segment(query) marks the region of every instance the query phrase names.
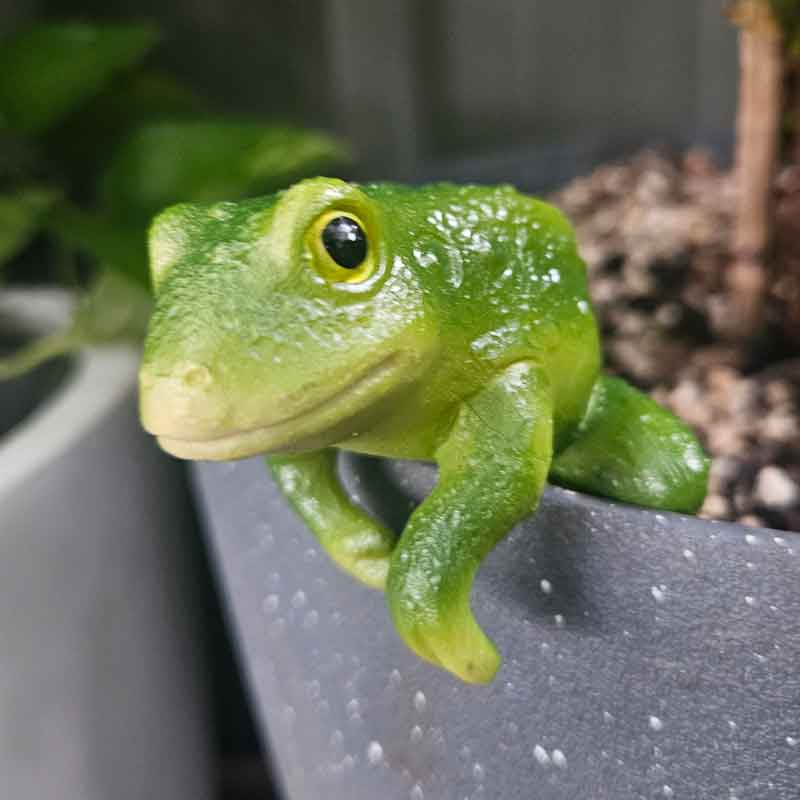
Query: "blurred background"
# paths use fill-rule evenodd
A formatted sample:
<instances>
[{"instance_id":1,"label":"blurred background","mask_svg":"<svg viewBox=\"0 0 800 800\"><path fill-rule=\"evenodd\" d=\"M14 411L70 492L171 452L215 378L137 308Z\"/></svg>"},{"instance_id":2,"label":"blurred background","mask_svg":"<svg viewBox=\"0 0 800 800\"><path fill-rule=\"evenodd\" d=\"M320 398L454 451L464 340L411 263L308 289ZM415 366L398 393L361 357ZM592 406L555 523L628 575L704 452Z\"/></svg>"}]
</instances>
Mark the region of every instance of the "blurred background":
<instances>
[{"instance_id":1,"label":"blurred background","mask_svg":"<svg viewBox=\"0 0 800 800\"><path fill-rule=\"evenodd\" d=\"M529 146L573 142L608 142L681 139L717 140L731 131L736 99L736 27L723 17L724 0L677 0L670 2L615 0L587 4L578 0L499 0L488 5L477 0L406 0L392 3L363 0L321 0L269 2L186 0L175 2L99 2L17 0L4 3L4 26L33 16L117 20L156 19L169 44L157 53L157 62L228 109L281 116L337 132L354 145L361 170L375 177L407 177L435 162Z\"/></svg>"},{"instance_id":2,"label":"blurred background","mask_svg":"<svg viewBox=\"0 0 800 800\"><path fill-rule=\"evenodd\" d=\"M611 368L651 391L696 426L715 458L711 498L704 515L792 529L800 525L800 456L796 447L799 369L779 366L797 352L778 311L758 312L750 347L725 331L725 267L732 252L726 243L737 212L730 174L737 108L739 32L726 15L725 0L492 0L397 0L261 0L160 0L0 0L0 35L43 20L154 24L162 38L147 56L147 69L169 75L220 116L320 131L331 136L321 160L300 161L292 175L320 171L361 179L509 181L526 190L552 193L575 221L592 273ZM261 751L209 555L202 544L183 470L170 463L174 492L190 520L181 518L199 599L193 613L211 678L211 735L215 796L223 800L268 797L273 790L267 757ZM97 298L93 276L107 267L128 282L113 288L116 318L99 320L89 301L78 338L52 352L71 350L79 344L139 337L149 308L143 231L160 204L149 206L127 160L99 190L87 186L82 168L70 163L57 174L81 173L65 196L124 236L125 223L137 217L131 247L116 247L67 214L53 228L77 254L69 287ZM61 251L45 236L26 236L25 247L17 243L6 273L12 286L63 278ZM197 184L199 194L164 186L163 201L243 196L277 188L287 177L257 174L233 189ZM800 198L796 170L775 191ZM131 389L125 419L135 420L134 393ZM649 209L660 224L649 228L641 209ZM44 376L33 394L46 393L52 381ZM132 251L139 260L129 266L124 253ZM54 137L42 146L52 158ZM101 175L106 161L91 166Z\"/></svg>"}]
</instances>

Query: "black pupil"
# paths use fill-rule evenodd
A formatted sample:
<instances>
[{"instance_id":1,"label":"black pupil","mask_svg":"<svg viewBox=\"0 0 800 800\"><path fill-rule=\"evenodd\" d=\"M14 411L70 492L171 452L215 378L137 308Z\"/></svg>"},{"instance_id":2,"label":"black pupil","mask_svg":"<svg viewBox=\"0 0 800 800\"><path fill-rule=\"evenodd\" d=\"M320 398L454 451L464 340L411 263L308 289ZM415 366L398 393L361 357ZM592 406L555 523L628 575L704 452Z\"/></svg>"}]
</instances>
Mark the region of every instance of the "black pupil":
<instances>
[{"instance_id":1,"label":"black pupil","mask_svg":"<svg viewBox=\"0 0 800 800\"><path fill-rule=\"evenodd\" d=\"M330 220L322 232L322 241L329 255L340 266L347 269L354 269L363 263L367 255L367 242L364 232L358 223L351 218L342 216Z\"/></svg>"}]
</instances>

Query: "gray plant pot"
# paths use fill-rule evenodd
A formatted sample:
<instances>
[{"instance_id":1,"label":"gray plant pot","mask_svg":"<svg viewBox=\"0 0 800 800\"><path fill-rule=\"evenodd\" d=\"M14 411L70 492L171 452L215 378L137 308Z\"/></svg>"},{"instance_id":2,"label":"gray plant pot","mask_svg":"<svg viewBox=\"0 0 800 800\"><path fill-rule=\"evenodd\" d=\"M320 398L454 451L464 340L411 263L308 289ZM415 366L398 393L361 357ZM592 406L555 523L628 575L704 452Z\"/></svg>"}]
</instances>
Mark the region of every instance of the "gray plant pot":
<instances>
[{"instance_id":1,"label":"gray plant pot","mask_svg":"<svg viewBox=\"0 0 800 800\"><path fill-rule=\"evenodd\" d=\"M289 800L638 800L645 797L690 800L796 800L800 795L800 535L638 509L559 489L548 489L538 512L518 526L488 557L475 582L472 608L503 654L504 664L491 687L468 686L412 656L394 633L382 595L356 584L332 565L274 487L260 458L232 464L200 464L192 472L260 727ZM511 180L526 191L543 192L630 146L603 142L432 167L415 178L492 182ZM426 465L349 459L342 468L355 495L396 530L434 482L434 472Z\"/></svg>"},{"instance_id":2,"label":"gray plant pot","mask_svg":"<svg viewBox=\"0 0 800 800\"><path fill-rule=\"evenodd\" d=\"M208 708L193 566L197 551L191 547L192 522L180 467L161 454L138 427L135 393L137 354L127 347L114 347L83 352L66 370L56 365L30 380L0 385L0 393L14 402L0 403L0 412L17 420L0 441L0 796L41 800L201 800L212 795ZM23 333L40 333L64 322L68 310L63 294L4 292L0 296L0 319ZM21 413L36 400L42 401L27 416ZM48 370L62 371L55 379Z\"/></svg>"},{"instance_id":3,"label":"gray plant pot","mask_svg":"<svg viewBox=\"0 0 800 800\"><path fill-rule=\"evenodd\" d=\"M547 800L652 798L797 800L800 774L800 632L800 535L638 509L554 488L548 490L539 511L516 528L487 559L472 592L474 611L505 657L494 684L484 688L467 685L412 656L393 631L382 595L357 585L332 565L277 491L259 458L232 464L201 464L194 475L257 713L289 800L402 800L527 799ZM355 496L396 528L433 483L434 469L425 465L350 458L342 469Z\"/></svg>"}]
</instances>

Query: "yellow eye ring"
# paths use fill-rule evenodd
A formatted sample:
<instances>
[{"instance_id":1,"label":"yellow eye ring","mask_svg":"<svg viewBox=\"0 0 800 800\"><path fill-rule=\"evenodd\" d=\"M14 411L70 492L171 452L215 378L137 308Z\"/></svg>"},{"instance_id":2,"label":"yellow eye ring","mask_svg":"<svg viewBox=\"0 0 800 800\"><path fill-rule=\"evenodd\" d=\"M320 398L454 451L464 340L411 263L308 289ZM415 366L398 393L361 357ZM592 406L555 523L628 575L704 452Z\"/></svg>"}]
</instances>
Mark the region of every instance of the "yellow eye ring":
<instances>
[{"instance_id":1,"label":"yellow eye ring","mask_svg":"<svg viewBox=\"0 0 800 800\"><path fill-rule=\"evenodd\" d=\"M325 280L335 283L357 284L365 281L374 273L376 265L376 254L369 241L366 225L354 213L343 211L330 211L320 216L311 226L308 235L308 245L313 257L314 265L317 271Z\"/></svg>"}]
</instances>

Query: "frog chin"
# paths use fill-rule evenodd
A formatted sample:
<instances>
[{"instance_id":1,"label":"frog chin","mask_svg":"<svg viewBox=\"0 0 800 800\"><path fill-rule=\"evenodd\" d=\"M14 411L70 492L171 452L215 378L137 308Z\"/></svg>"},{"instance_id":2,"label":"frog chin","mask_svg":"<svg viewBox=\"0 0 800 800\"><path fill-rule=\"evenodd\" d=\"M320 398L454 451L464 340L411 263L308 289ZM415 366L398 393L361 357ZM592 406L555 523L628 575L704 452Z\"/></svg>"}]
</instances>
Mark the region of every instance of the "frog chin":
<instances>
[{"instance_id":1,"label":"frog chin","mask_svg":"<svg viewBox=\"0 0 800 800\"><path fill-rule=\"evenodd\" d=\"M417 372L414 356L395 352L385 357L337 390L320 398L315 399L293 414L276 421L268 421L248 427L217 432L212 438L182 437L179 433L161 434L151 428L161 448L181 459L218 461L239 459L261 454L314 450L330 446L349 437L371 418L384 399L407 387Z\"/></svg>"}]
</instances>

